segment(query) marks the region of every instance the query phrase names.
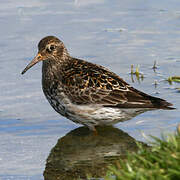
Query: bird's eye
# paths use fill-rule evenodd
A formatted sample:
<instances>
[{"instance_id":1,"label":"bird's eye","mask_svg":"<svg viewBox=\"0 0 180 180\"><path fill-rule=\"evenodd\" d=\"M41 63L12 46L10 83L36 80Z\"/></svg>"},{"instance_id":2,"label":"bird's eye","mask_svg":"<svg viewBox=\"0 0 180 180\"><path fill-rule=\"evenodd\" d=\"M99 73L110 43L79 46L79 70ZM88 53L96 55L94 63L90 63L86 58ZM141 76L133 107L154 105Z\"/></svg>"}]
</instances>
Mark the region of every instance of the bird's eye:
<instances>
[{"instance_id":1,"label":"bird's eye","mask_svg":"<svg viewBox=\"0 0 180 180\"><path fill-rule=\"evenodd\" d=\"M48 46L46 50L50 53L51 52L54 50L55 50L55 45L52 45Z\"/></svg>"},{"instance_id":2,"label":"bird's eye","mask_svg":"<svg viewBox=\"0 0 180 180\"><path fill-rule=\"evenodd\" d=\"M55 49L55 45L51 45L50 48L51 52L52 51Z\"/></svg>"}]
</instances>

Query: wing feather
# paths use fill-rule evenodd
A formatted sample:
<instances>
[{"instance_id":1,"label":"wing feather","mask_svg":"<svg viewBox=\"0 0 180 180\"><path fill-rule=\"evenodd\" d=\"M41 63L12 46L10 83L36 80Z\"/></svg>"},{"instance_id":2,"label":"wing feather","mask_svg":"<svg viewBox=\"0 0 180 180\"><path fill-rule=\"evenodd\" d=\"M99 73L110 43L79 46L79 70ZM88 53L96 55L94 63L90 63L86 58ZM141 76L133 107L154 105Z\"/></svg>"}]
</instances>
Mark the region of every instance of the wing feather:
<instances>
[{"instance_id":1,"label":"wing feather","mask_svg":"<svg viewBox=\"0 0 180 180\"><path fill-rule=\"evenodd\" d=\"M158 101L165 101L159 98L155 98L135 89L114 73L101 66L81 60L73 58L69 63L72 65L67 64L64 68L63 83L63 88L64 92L70 99L72 103L80 105L89 104L99 104L103 106L116 107L126 108L141 107L146 107L153 108Z\"/></svg>"}]
</instances>

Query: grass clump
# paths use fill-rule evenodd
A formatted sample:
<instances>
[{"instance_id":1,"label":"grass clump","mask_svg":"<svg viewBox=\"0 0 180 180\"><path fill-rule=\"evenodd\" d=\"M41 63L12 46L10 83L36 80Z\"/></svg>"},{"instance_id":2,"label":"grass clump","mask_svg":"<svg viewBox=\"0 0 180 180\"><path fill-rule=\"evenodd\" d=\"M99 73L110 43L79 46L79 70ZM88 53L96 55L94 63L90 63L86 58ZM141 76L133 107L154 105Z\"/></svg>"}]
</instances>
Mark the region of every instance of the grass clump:
<instances>
[{"instance_id":1,"label":"grass clump","mask_svg":"<svg viewBox=\"0 0 180 180\"><path fill-rule=\"evenodd\" d=\"M139 148L138 152L134 153L128 153L127 155L127 159L125 160L119 160L116 166L113 166L109 167L109 170L106 175L105 180L144 180L149 179L156 180L175 180L180 179L180 124L175 135L169 135L166 137L163 136L162 139L156 138L157 137L152 137L154 141L152 142L151 143L152 147L151 148L147 148L138 143L138 148Z\"/></svg>"}]
</instances>

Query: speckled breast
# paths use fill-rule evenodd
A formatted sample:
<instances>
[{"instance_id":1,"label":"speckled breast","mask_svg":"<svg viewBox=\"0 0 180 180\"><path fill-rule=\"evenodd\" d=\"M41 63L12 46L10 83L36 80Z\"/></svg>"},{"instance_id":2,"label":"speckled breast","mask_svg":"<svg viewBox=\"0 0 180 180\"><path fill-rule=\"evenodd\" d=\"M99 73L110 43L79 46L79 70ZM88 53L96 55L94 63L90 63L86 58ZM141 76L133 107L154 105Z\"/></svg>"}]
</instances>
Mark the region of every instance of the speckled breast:
<instances>
[{"instance_id":1,"label":"speckled breast","mask_svg":"<svg viewBox=\"0 0 180 180\"><path fill-rule=\"evenodd\" d=\"M61 87L59 87L58 83L54 81L50 83L49 82L49 87L43 85L43 82L42 85L44 86L42 86L44 94L48 101L54 109L57 112L64 116L66 116L65 106L66 106L64 101L65 97L65 96L63 92Z\"/></svg>"}]
</instances>

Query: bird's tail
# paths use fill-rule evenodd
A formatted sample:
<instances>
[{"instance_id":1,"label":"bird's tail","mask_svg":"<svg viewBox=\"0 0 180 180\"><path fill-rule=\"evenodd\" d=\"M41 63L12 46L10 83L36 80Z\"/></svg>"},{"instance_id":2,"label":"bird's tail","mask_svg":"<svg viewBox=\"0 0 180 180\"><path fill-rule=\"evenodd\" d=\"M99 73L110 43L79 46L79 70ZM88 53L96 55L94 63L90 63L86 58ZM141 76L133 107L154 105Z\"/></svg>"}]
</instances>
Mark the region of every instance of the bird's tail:
<instances>
[{"instance_id":1,"label":"bird's tail","mask_svg":"<svg viewBox=\"0 0 180 180\"><path fill-rule=\"evenodd\" d=\"M150 99L155 108L164 109L170 109L168 110L177 109L173 107L170 107L174 105L170 103L163 99L155 97L151 97L151 99Z\"/></svg>"}]
</instances>

